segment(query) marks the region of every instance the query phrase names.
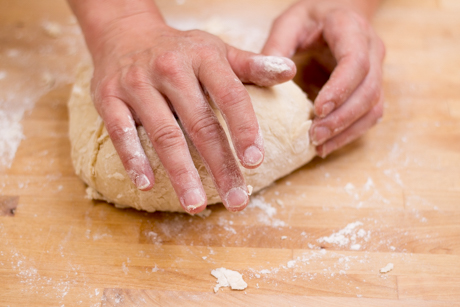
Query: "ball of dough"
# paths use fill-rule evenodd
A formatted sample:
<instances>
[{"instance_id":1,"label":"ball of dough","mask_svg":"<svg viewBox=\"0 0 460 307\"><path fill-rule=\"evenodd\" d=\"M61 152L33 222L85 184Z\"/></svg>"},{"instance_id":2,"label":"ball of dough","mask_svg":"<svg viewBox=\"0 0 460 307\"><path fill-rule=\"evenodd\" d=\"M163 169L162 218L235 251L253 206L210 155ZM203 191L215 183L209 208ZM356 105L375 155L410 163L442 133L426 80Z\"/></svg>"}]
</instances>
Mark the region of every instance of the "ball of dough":
<instances>
[{"instance_id":1,"label":"ball of dough","mask_svg":"<svg viewBox=\"0 0 460 307\"><path fill-rule=\"evenodd\" d=\"M154 172L156 182L150 191L141 191L136 188L125 171L106 130L103 122L92 103L90 92L90 82L92 74L92 67L86 66L80 72L74 85L68 105L72 162L76 172L89 187L87 191L90 198L108 201L119 207L131 207L141 210L152 211L184 211L165 171L143 127L136 128L140 139ZM271 88L263 88L252 85L246 85L264 138L265 154L264 162L258 168L250 170L240 166L247 184L252 186L256 192L308 162L315 156L315 150L310 141L308 132L312 122L312 104L307 98L305 93L291 81ZM208 205L221 202L212 180L192 143L187 139L192 157L199 174L208 198ZM229 139L230 139L226 125L220 113L214 110Z\"/></svg>"}]
</instances>

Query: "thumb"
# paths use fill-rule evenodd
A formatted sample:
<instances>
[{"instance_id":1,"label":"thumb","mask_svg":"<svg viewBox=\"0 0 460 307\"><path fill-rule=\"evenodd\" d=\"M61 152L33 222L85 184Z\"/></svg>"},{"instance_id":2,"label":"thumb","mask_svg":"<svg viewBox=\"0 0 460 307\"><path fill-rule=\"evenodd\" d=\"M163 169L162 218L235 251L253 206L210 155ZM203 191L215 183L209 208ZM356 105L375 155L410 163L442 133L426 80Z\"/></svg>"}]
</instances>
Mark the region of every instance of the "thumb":
<instances>
[{"instance_id":1,"label":"thumb","mask_svg":"<svg viewBox=\"0 0 460 307\"><path fill-rule=\"evenodd\" d=\"M245 51L229 46L228 49L227 57L232 69L239 79L244 83L253 83L260 86L271 86L291 80L296 75L296 67L293 61L288 58L277 56L267 56Z\"/></svg>"}]
</instances>

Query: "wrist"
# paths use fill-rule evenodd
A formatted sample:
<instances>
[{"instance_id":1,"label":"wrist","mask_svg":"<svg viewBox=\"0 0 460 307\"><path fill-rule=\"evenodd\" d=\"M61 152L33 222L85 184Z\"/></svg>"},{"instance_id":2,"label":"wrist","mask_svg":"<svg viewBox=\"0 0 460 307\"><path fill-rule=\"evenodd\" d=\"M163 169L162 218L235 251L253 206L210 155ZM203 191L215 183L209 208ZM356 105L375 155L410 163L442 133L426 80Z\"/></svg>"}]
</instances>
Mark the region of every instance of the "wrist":
<instances>
[{"instance_id":1,"label":"wrist","mask_svg":"<svg viewBox=\"0 0 460 307\"><path fill-rule=\"evenodd\" d=\"M91 54L95 57L102 53L106 53L111 48L117 48L124 44L124 42L133 38L139 33L144 32L146 28L153 29L159 27L165 26L164 20L153 0L68 0L71 7L79 22L86 41L87 46ZM121 41L116 42L117 39Z\"/></svg>"},{"instance_id":2,"label":"wrist","mask_svg":"<svg viewBox=\"0 0 460 307\"><path fill-rule=\"evenodd\" d=\"M94 65L107 58L119 58L125 55L143 50L151 46L156 37L162 34L165 28L169 28L164 22L152 19L150 15L145 14L128 17L114 21L103 31L99 34L86 38L88 47L93 58Z\"/></svg>"}]
</instances>

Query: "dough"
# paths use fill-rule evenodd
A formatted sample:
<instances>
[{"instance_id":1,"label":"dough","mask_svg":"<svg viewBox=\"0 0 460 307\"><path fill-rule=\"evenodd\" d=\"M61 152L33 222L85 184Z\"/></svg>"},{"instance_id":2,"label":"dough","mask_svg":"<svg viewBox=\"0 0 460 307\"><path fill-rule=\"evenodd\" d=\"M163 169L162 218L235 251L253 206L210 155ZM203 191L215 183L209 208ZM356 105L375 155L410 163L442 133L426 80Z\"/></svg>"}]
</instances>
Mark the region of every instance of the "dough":
<instances>
[{"instance_id":1,"label":"dough","mask_svg":"<svg viewBox=\"0 0 460 307\"><path fill-rule=\"evenodd\" d=\"M69 123L72 161L77 174L89 186L87 193L90 198L108 201L119 207L131 207L141 210L152 211L184 211L181 206L164 169L157 156L142 126L137 129L142 145L149 159L155 175L155 185L150 191L144 192L137 189L126 173L104 126L103 122L93 105L90 94L90 82L92 74L92 67L86 66L80 72L74 85L68 105L69 109ZM254 193L258 191L310 161L315 155L315 148L310 142L308 132L312 122L312 104L301 90L291 81L271 88L263 88L252 85L245 85L249 93L263 134L265 147L265 159L261 166L253 170L241 168L247 184L252 186ZM208 205L222 202L209 175L194 146L188 141L191 154L208 197ZM220 113L215 110L217 116L228 136L228 131Z\"/></svg>"},{"instance_id":2,"label":"dough","mask_svg":"<svg viewBox=\"0 0 460 307\"><path fill-rule=\"evenodd\" d=\"M239 272L226 269L227 268L217 268L219 269L212 270L210 274L217 278L217 283L213 290L216 294L221 287L231 287L232 290L243 290L247 288L247 283L243 280L242 276Z\"/></svg>"},{"instance_id":3,"label":"dough","mask_svg":"<svg viewBox=\"0 0 460 307\"><path fill-rule=\"evenodd\" d=\"M386 266L380 269L380 273L387 273L391 271L392 269L393 271L394 265L393 263L388 263Z\"/></svg>"}]
</instances>

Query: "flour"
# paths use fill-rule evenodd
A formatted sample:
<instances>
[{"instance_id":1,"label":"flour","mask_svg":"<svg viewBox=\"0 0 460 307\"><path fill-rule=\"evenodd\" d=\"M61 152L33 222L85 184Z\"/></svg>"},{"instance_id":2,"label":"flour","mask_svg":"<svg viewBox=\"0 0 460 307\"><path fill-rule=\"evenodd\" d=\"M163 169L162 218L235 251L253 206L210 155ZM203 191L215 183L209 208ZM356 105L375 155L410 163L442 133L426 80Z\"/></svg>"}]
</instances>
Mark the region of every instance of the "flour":
<instances>
[{"instance_id":1,"label":"flour","mask_svg":"<svg viewBox=\"0 0 460 307\"><path fill-rule=\"evenodd\" d=\"M283 58L272 56L258 56L254 59L258 66L259 65L263 67L264 71L270 73L274 72L275 73L279 73L291 70L290 66L286 64L285 60L283 60Z\"/></svg>"},{"instance_id":2,"label":"flour","mask_svg":"<svg viewBox=\"0 0 460 307\"><path fill-rule=\"evenodd\" d=\"M20 119L22 118L22 114L14 113L10 113L4 110L0 110L0 169L2 165L9 168L15 156L18 147L21 141L24 137L22 127L20 123Z\"/></svg>"},{"instance_id":3,"label":"flour","mask_svg":"<svg viewBox=\"0 0 460 307\"><path fill-rule=\"evenodd\" d=\"M251 199L247 209L254 209L256 208L261 210L262 212L258 214L258 220L262 223L274 227L283 227L287 225L284 221L274 218L278 210L270 204L265 201L264 197L258 196Z\"/></svg>"},{"instance_id":4,"label":"flour","mask_svg":"<svg viewBox=\"0 0 460 307\"><path fill-rule=\"evenodd\" d=\"M42 29L44 30L45 34L52 38L57 38L62 35L62 29L60 25L58 23L54 22L47 21L42 24Z\"/></svg>"},{"instance_id":5,"label":"flour","mask_svg":"<svg viewBox=\"0 0 460 307\"><path fill-rule=\"evenodd\" d=\"M21 122L25 114L31 110L38 99L53 88L73 82L77 63L88 56L84 47L84 42L78 25L60 24L43 21L42 28L34 26L22 28L12 28L10 32L6 33L5 40L9 37L14 37L13 41L17 42L16 47L0 51L0 170L10 168L21 141L25 139L24 133ZM60 36L54 40L43 39L46 35ZM31 50L31 44L37 47Z\"/></svg>"},{"instance_id":6,"label":"flour","mask_svg":"<svg viewBox=\"0 0 460 307\"><path fill-rule=\"evenodd\" d=\"M317 240L318 243L324 243L324 242L340 246L341 247L347 246L351 243L350 250L359 250L361 247L361 245L356 243L358 239L362 239L366 242L370 240L370 231L366 231L362 229L357 230L357 227L361 226L364 224L358 221L353 223L348 224L345 228L327 237L322 237Z\"/></svg>"}]
</instances>

